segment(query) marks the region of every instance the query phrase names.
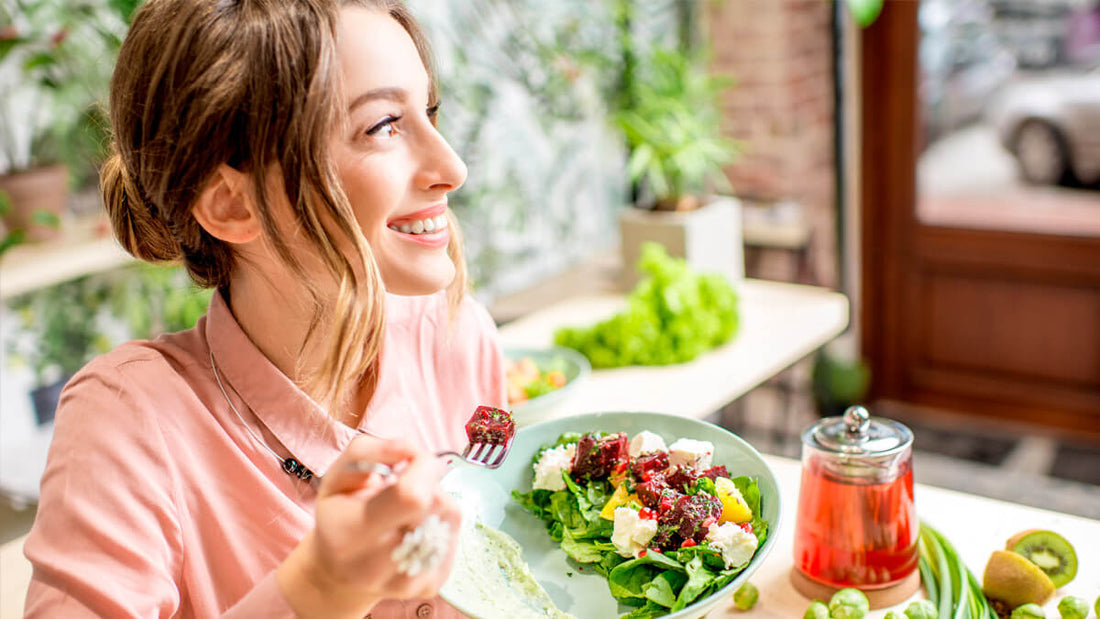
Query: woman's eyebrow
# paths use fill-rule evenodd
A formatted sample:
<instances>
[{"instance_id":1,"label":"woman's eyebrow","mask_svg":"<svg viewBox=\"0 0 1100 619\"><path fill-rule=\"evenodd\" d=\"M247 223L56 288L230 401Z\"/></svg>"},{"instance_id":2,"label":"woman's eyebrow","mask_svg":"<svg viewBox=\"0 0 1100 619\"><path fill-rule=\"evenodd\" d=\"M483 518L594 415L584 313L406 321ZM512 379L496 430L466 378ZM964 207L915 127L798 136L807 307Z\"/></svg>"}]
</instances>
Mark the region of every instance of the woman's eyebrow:
<instances>
[{"instance_id":1,"label":"woman's eyebrow","mask_svg":"<svg viewBox=\"0 0 1100 619\"><path fill-rule=\"evenodd\" d=\"M403 103L407 100L407 93L404 89L395 87L383 87L370 90L358 96L349 104L348 109L349 113L357 107L372 100L381 99L388 99L396 102Z\"/></svg>"}]
</instances>

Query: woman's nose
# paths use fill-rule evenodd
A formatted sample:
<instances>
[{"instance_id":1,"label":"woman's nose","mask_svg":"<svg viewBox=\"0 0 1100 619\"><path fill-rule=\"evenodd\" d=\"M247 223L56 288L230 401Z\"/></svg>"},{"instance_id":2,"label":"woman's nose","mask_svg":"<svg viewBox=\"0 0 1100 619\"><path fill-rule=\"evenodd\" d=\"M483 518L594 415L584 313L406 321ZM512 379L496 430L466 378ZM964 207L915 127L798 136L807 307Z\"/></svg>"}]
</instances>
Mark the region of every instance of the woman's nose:
<instances>
[{"instance_id":1,"label":"woman's nose","mask_svg":"<svg viewBox=\"0 0 1100 619\"><path fill-rule=\"evenodd\" d=\"M421 151L421 159L417 181L418 185L424 189L452 191L460 187L465 181L467 177L467 167L463 161L434 126L427 132Z\"/></svg>"}]
</instances>

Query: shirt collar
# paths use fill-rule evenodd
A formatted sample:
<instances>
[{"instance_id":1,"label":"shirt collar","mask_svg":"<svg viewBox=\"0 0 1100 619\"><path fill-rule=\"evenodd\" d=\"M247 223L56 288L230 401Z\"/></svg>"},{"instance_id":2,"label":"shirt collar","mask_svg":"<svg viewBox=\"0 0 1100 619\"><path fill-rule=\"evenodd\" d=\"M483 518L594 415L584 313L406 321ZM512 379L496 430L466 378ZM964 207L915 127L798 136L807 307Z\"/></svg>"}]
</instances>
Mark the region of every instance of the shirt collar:
<instances>
[{"instance_id":1,"label":"shirt collar","mask_svg":"<svg viewBox=\"0 0 1100 619\"><path fill-rule=\"evenodd\" d=\"M268 445L284 457L293 457L316 475L323 475L358 432L333 418L272 363L255 345L241 328L219 290L212 298L205 323L205 336L221 379L225 384L230 396L235 392L264 427L281 445ZM243 415L243 423L252 423L249 416Z\"/></svg>"}]
</instances>

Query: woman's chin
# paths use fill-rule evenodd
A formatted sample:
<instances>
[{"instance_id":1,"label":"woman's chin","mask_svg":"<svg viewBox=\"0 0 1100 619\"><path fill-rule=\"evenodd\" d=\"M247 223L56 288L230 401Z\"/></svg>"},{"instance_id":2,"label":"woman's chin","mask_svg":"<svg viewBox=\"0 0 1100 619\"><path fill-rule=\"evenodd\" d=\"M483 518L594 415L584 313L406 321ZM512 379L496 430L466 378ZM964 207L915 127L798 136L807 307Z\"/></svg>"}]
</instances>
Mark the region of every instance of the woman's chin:
<instances>
[{"instance_id":1,"label":"woman's chin","mask_svg":"<svg viewBox=\"0 0 1100 619\"><path fill-rule=\"evenodd\" d=\"M387 292L393 294L401 296L422 296L434 294L445 289L454 279L456 275L455 267L447 256L444 264L435 265L431 268L413 271L405 269L389 272L383 271L383 281Z\"/></svg>"}]
</instances>

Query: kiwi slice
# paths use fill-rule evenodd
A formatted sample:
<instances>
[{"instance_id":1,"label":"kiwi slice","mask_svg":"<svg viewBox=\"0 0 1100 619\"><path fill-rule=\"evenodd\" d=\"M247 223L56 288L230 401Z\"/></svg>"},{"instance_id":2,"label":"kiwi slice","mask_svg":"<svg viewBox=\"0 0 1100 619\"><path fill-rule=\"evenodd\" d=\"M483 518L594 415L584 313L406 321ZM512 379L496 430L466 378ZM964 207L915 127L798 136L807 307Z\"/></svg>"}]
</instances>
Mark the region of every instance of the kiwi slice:
<instances>
[{"instance_id":1,"label":"kiwi slice","mask_svg":"<svg viewBox=\"0 0 1100 619\"><path fill-rule=\"evenodd\" d=\"M1073 580L1077 572L1078 563L1074 548L1064 537L1052 531L1035 529L1021 532L1009 539L1005 548L1026 558L1045 572L1056 587L1061 587Z\"/></svg>"},{"instance_id":2,"label":"kiwi slice","mask_svg":"<svg viewBox=\"0 0 1100 619\"><path fill-rule=\"evenodd\" d=\"M988 562L983 575L982 584L983 593L991 600L998 600L1004 603L1007 608L1014 608L1028 603L1043 604L1054 594L1055 587L1050 578L1037 566L1020 555L1008 551L994 550Z\"/></svg>"}]
</instances>

